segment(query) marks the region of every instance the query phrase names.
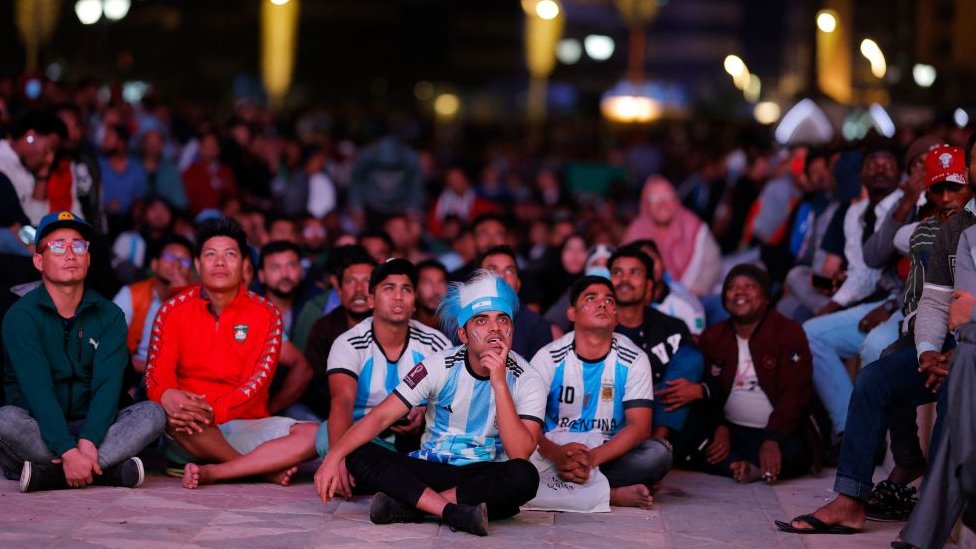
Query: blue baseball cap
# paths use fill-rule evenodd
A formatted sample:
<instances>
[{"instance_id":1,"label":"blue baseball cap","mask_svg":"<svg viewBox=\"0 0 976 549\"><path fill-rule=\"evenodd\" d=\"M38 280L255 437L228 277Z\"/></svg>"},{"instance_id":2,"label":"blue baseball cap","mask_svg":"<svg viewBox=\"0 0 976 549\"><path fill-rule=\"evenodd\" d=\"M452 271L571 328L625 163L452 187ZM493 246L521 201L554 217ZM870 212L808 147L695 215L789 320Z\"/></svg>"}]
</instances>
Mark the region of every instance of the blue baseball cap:
<instances>
[{"instance_id":1,"label":"blue baseball cap","mask_svg":"<svg viewBox=\"0 0 976 549\"><path fill-rule=\"evenodd\" d=\"M94 234L93 227L82 218L69 211L59 211L50 213L44 216L38 224L34 239L35 246L41 241L44 236L57 229L64 228L68 228L77 230L86 239L90 241Z\"/></svg>"}]
</instances>

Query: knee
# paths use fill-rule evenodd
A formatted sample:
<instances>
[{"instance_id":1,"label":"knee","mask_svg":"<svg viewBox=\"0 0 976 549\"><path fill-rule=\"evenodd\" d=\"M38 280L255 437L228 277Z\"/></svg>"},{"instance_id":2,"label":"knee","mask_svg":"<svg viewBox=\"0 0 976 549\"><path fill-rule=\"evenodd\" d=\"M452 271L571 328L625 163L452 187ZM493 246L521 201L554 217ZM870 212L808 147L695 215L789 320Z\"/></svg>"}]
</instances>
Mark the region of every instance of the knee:
<instances>
[{"instance_id":1,"label":"knee","mask_svg":"<svg viewBox=\"0 0 976 549\"><path fill-rule=\"evenodd\" d=\"M524 502L530 500L535 497L540 480L537 468L527 460L523 459L511 459L505 463L504 479L505 478L514 498Z\"/></svg>"},{"instance_id":2,"label":"knee","mask_svg":"<svg viewBox=\"0 0 976 549\"><path fill-rule=\"evenodd\" d=\"M11 405L0 407L0 433L9 433L19 431L21 425L26 422L35 421L29 413L25 409Z\"/></svg>"}]
</instances>

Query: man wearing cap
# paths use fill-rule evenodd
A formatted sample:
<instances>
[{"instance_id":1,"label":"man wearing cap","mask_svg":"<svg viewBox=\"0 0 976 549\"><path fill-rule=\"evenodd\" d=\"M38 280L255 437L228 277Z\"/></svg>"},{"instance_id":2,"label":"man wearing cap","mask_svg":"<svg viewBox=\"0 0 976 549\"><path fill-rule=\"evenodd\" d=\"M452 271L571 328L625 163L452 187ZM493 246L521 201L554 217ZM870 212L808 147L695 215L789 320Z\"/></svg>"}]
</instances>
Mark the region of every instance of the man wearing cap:
<instances>
[{"instance_id":1,"label":"man wearing cap","mask_svg":"<svg viewBox=\"0 0 976 549\"><path fill-rule=\"evenodd\" d=\"M387 397L407 373L426 357L450 347L450 342L437 330L430 328L411 318L414 312L417 272L413 264L404 259L391 259L373 269L369 282L368 304L373 314L341 335L332 346L327 363L328 382L331 399L330 413L318 430L316 448L320 456L326 455L330 446L338 441L354 422L361 419ZM395 451L409 437L415 437L412 450L416 448L416 437L423 431L424 405L419 405L412 408L389 429L376 439L376 443ZM339 495L350 496L355 483L341 462Z\"/></svg>"},{"instance_id":2,"label":"man wearing cap","mask_svg":"<svg viewBox=\"0 0 976 549\"><path fill-rule=\"evenodd\" d=\"M195 263L201 282L162 304L154 322L146 370L147 396L166 410L172 458L183 457L187 461L201 461L206 464L188 463L184 467L183 487L192 489L204 484L239 478L260 476L275 484L288 485L298 463L314 457L314 439L317 425L270 415L267 408L269 389L280 355L283 328L280 312L268 301L243 287L244 254L248 248L243 228L229 217L207 220L198 227Z\"/></svg>"},{"instance_id":3,"label":"man wearing cap","mask_svg":"<svg viewBox=\"0 0 976 549\"><path fill-rule=\"evenodd\" d=\"M770 482L809 473L814 453L816 437L806 429L812 399L811 358L803 330L798 324L782 316L770 306L770 280L765 271L753 264L741 264L732 268L723 283L722 301L731 318L706 330L699 341L708 369L706 380L711 423L715 429L704 449L704 469L708 472L732 477L742 484L761 479Z\"/></svg>"},{"instance_id":4,"label":"man wearing cap","mask_svg":"<svg viewBox=\"0 0 976 549\"><path fill-rule=\"evenodd\" d=\"M42 279L41 285L21 298L6 314L2 332L7 368L5 383L7 406L0 408L0 462L8 479L20 478L22 492L84 486L91 484L138 487L144 479L143 463L135 455L160 435L165 425L165 415L157 403L143 402L118 410L123 374L128 361L125 318L117 306L84 286L89 264L89 244L93 231L90 225L67 210L43 216L36 233L33 262Z\"/></svg>"},{"instance_id":5,"label":"man wearing cap","mask_svg":"<svg viewBox=\"0 0 976 549\"><path fill-rule=\"evenodd\" d=\"M521 505L535 497L540 476L527 458L534 452L545 412L546 391L541 379L523 358L512 352L513 317L519 302L514 292L501 278L481 270L469 283L453 283L439 309L446 326L457 332L463 345L431 355L408 372L393 392L352 428L332 447L315 476L316 490L324 502L336 495L341 483L340 463L344 459L357 482L380 492L373 499L369 516L374 523L419 522L427 515L439 516L450 528L486 536L488 520L514 516ZM427 403L426 428L419 450L407 455L393 453L370 441L423 401Z\"/></svg>"},{"instance_id":6,"label":"man wearing cap","mask_svg":"<svg viewBox=\"0 0 976 549\"><path fill-rule=\"evenodd\" d=\"M905 294L906 336L894 344L880 360L862 369L856 380L848 414L846 435L841 446L834 490L839 496L813 513L776 524L784 531L800 533L849 533L862 529L866 517L881 520L906 520L914 505L915 489L907 486L924 472L926 463L918 443L914 417L917 406L936 400L937 381L929 378L929 371L943 371L942 352L954 347L954 341L939 341L939 352L934 352L933 367L921 368L918 349L920 333L932 332L919 323L932 304L925 299L934 291L929 282L933 276L942 277L947 269L951 274L950 259L941 255L945 253L945 240L970 213L961 207L972 208L971 189L959 181L966 181L963 150L942 144L928 152L924 162L928 198L935 208L934 215L920 222L910 238L911 264ZM890 425L895 466L887 479L875 486L872 482L877 452ZM943 312L943 339L948 324L949 304ZM936 453L934 444L929 453ZM921 279L924 272L924 289Z\"/></svg>"},{"instance_id":7,"label":"man wearing cap","mask_svg":"<svg viewBox=\"0 0 976 549\"><path fill-rule=\"evenodd\" d=\"M598 433L603 439L601 445L589 447L580 440L560 445L546 437L539 437L539 454L556 465L559 476L565 481L583 484L589 479L591 470L596 466L609 480L611 505L649 509L653 502L651 486L660 481L670 468L672 459L669 443L658 439L651 440L653 391L651 367L646 354L628 338L614 332L617 322L617 304L613 285L604 277L589 275L579 279L571 285L569 315L576 329L541 349L530 362L548 386L545 432Z\"/></svg>"}]
</instances>

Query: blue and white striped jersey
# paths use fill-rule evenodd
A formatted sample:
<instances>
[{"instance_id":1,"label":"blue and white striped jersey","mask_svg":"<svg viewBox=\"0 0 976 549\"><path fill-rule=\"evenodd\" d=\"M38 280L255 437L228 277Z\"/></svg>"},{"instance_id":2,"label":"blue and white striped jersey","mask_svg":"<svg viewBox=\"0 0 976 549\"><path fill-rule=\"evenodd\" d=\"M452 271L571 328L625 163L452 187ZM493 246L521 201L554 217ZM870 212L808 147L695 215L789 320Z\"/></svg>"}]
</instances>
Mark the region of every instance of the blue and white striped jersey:
<instances>
[{"instance_id":1,"label":"blue and white striped jersey","mask_svg":"<svg viewBox=\"0 0 976 549\"><path fill-rule=\"evenodd\" d=\"M599 431L607 441L625 425L625 410L634 407L651 407L653 398L652 373L647 355L625 336L614 332L609 353L605 357L593 362L584 361L575 353L574 332L570 332L540 350L532 360L531 365L538 373L546 385L548 393L544 428L545 432L564 430L574 432Z\"/></svg>"},{"instance_id":2,"label":"blue and white striped jersey","mask_svg":"<svg viewBox=\"0 0 976 549\"><path fill-rule=\"evenodd\" d=\"M372 327L373 317L368 317L337 338L330 351L327 366L328 375L343 373L357 379L357 388L352 420L358 421L390 394L404 376L418 363L428 356L449 347L450 343L441 333L414 320L410 321L409 332L405 347L400 350L387 350L393 352L399 351L399 360L390 363L373 336Z\"/></svg>"},{"instance_id":3,"label":"blue and white striped jersey","mask_svg":"<svg viewBox=\"0 0 976 549\"><path fill-rule=\"evenodd\" d=\"M498 429L494 393L488 378L476 376L467 361L467 346L459 346L428 357L405 376L394 392L410 408L427 399L426 426L419 450L412 453L412 457L455 465L464 465L477 462L504 461L506 457ZM507 381L519 418L542 423L545 410L545 387L538 375L521 356L510 350L507 361Z\"/></svg>"}]
</instances>

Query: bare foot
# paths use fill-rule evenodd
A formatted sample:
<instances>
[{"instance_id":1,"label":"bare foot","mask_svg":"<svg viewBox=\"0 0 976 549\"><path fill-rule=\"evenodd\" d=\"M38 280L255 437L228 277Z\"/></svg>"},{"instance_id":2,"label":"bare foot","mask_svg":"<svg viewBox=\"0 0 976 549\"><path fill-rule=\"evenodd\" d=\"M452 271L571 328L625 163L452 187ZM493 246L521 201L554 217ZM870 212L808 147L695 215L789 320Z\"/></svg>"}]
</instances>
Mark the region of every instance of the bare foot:
<instances>
[{"instance_id":1,"label":"bare foot","mask_svg":"<svg viewBox=\"0 0 976 549\"><path fill-rule=\"evenodd\" d=\"M839 495L835 499L817 510L811 515L827 524L847 526L858 530L863 529L865 522L865 511L862 503L846 495ZM803 529L812 527L804 521L795 520L790 523L794 528Z\"/></svg>"},{"instance_id":2,"label":"bare foot","mask_svg":"<svg viewBox=\"0 0 976 549\"><path fill-rule=\"evenodd\" d=\"M653 504L653 497L650 490L646 485L640 484L631 485L631 486L612 488L610 492L610 501L611 505L623 507L638 507L644 509L650 509Z\"/></svg>"},{"instance_id":3,"label":"bare foot","mask_svg":"<svg viewBox=\"0 0 976 549\"><path fill-rule=\"evenodd\" d=\"M212 483L206 473L206 467L191 463L187 463L184 469L183 481L182 484L184 488L190 489L194 489L202 485Z\"/></svg>"},{"instance_id":4,"label":"bare foot","mask_svg":"<svg viewBox=\"0 0 976 549\"><path fill-rule=\"evenodd\" d=\"M289 486L292 477L297 471L297 466L293 466L285 470L263 476L263 478L268 482L283 486Z\"/></svg>"},{"instance_id":5,"label":"bare foot","mask_svg":"<svg viewBox=\"0 0 976 549\"><path fill-rule=\"evenodd\" d=\"M760 479L761 475L758 467L750 462L744 460L732 462L730 468L736 481L743 484L751 483Z\"/></svg>"}]
</instances>

